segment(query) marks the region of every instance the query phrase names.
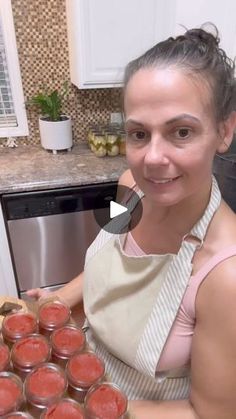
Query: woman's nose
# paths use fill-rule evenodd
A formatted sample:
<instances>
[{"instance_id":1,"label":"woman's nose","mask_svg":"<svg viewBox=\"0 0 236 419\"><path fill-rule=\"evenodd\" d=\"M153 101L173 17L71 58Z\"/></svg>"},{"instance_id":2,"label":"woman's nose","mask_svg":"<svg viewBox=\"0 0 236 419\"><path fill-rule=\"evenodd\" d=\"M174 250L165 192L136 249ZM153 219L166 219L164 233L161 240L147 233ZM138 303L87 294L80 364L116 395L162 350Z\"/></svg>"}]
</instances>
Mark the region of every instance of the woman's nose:
<instances>
[{"instance_id":1,"label":"woman's nose","mask_svg":"<svg viewBox=\"0 0 236 419\"><path fill-rule=\"evenodd\" d=\"M144 159L146 164L151 165L168 165L170 160L169 159L169 148L167 143L162 139L154 140L150 139L152 140L148 143L146 150L145 158Z\"/></svg>"}]
</instances>

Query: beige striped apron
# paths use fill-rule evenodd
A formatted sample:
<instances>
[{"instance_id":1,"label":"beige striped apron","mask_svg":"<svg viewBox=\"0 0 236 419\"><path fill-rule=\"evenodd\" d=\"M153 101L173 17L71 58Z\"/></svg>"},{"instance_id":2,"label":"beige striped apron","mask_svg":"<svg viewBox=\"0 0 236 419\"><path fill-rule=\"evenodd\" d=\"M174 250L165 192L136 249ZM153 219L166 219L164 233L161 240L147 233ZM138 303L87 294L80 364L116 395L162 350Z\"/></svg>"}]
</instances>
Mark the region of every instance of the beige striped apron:
<instances>
[{"instance_id":1,"label":"beige striped apron","mask_svg":"<svg viewBox=\"0 0 236 419\"><path fill-rule=\"evenodd\" d=\"M158 361L180 306L192 272L192 259L195 251L202 243L210 222L221 201L221 195L215 179L213 177L210 201L203 216L192 229L188 236L194 236L196 240L188 240L184 237L178 254L130 256L123 251L123 243L126 237L123 232L130 220L130 214L137 204L137 196L132 195L127 205L129 210L121 226L119 216L111 221L114 230L121 233L116 235L101 231L88 250L86 256L84 275L84 286L83 290L88 342L97 353L104 359L108 376L122 388L130 399L179 399L188 397L190 388L190 381L189 366L174 370L162 372L158 372ZM139 197L144 196L140 190Z\"/></svg>"}]
</instances>

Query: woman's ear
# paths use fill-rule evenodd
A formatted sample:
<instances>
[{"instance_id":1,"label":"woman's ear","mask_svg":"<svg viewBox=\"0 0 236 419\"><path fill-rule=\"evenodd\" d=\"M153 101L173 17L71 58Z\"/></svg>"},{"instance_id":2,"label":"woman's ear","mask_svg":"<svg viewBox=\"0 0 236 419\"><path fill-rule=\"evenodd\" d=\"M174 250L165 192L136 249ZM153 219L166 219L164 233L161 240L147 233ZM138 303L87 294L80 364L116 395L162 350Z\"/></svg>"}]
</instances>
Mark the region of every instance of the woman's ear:
<instances>
[{"instance_id":1,"label":"woman's ear","mask_svg":"<svg viewBox=\"0 0 236 419\"><path fill-rule=\"evenodd\" d=\"M228 149L230 146L233 139L234 133L236 129L236 111L232 111L231 113L226 120L220 123L219 130L219 143L217 148L217 152L221 153L225 153Z\"/></svg>"}]
</instances>

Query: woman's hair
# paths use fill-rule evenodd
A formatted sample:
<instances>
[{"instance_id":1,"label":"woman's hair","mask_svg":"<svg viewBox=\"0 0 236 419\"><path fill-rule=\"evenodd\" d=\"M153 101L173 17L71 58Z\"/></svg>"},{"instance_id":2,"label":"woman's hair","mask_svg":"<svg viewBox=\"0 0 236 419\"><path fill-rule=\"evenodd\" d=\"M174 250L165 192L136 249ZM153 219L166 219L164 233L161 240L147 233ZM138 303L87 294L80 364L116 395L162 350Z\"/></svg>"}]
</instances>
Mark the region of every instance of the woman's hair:
<instances>
[{"instance_id":1,"label":"woman's hair","mask_svg":"<svg viewBox=\"0 0 236 419\"><path fill-rule=\"evenodd\" d=\"M163 68L173 66L179 68L191 76L199 76L208 83L211 91L216 119L218 121L225 120L236 107L236 81L234 76L235 64L219 46L219 38L217 28L212 24L209 25L214 29L215 34L204 30L205 24L199 29L195 29L187 30L184 35L177 36L176 38L171 37L157 44L142 55L128 64L125 71L124 80L124 93L128 83L131 78L138 70L146 68Z\"/></svg>"}]
</instances>

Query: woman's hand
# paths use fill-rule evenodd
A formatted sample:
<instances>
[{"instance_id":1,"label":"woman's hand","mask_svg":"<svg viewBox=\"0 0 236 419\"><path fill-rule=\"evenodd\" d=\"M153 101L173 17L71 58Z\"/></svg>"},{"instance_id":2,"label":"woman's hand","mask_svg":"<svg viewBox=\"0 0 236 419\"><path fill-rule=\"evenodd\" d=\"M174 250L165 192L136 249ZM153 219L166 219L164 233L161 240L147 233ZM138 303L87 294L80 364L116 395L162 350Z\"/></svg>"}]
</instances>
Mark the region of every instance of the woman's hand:
<instances>
[{"instance_id":1,"label":"woman's hand","mask_svg":"<svg viewBox=\"0 0 236 419\"><path fill-rule=\"evenodd\" d=\"M42 288L35 288L27 291L26 294L27 296L36 300L38 300L45 297L49 297L54 295L54 293L52 292L50 292Z\"/></svg>"}]
</instances>

